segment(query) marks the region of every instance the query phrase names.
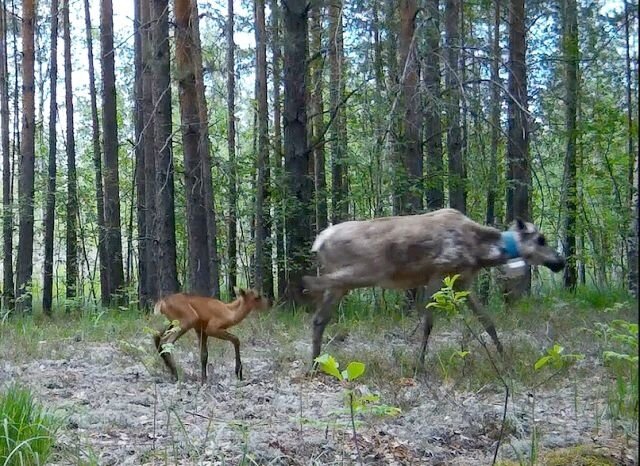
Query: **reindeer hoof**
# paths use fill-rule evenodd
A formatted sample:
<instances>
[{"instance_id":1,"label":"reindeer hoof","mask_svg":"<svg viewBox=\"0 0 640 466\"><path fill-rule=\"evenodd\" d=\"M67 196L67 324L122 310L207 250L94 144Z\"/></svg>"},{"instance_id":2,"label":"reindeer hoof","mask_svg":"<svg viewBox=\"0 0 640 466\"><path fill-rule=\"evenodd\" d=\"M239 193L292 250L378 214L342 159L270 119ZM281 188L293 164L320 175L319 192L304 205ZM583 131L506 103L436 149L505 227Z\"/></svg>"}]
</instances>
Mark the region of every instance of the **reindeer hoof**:
<instances>
[{"instance_id":1,"label":"reindeer hoof","mask_svg":"<svg viewBox=\"0 0 640 466\"><path fill-rule=\"evenodd\" d=\"M235 374L238 379L238 380L242 381L243 380L243 376L242 365L241 365L237 367L236 366Z\"/></svg>"}]
</instances>

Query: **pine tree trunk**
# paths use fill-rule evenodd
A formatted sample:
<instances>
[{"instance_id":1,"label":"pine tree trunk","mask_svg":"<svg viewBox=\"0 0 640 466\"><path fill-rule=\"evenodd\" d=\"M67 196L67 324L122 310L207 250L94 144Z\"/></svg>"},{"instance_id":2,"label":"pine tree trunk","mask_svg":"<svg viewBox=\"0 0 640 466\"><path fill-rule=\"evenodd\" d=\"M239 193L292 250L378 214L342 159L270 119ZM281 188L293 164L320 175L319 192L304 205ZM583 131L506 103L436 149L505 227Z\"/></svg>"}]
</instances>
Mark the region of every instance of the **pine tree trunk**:
<instances>
[{"instance_id":1,"label":"pine tree trunk","mask_svg":"<svg viewBox=\"0 0 640 466\"><path fill-rule=\"evenodd\" d=\"M343 102L345 85L343 73L344 68L343 33L343 7L342 0L331 0L329 7L329 55L330 77L330 107L334 119L331 125L330 136L332 142L331 150L332 189L331 193L332 201L332 211L331 215L333 224L346 220L348 216L348 193L346 177L346 155L347 145L346 116Z\"/></svg>"},{"instance_id":2,"label":"pine tree trunk","mask_svg":"<svg viewBox=\"0 0 640 466\"><path fill-rule=\"evenodd\" d=\"M501 94L500 95L501 81L499 73L501 58L500 35L500 22L501 0L494 0L494 24L492 34L491 89L491 132L489 178L487 189L486 225L495 225L496 221L496 189L498 181L498 150L500 138L500 130Z\"/></svg>"},{"instance_id":3,"label":"pine tree trunk","mask_svg":"<svg viewBox=\"0 0 640 466\"><path fill-rule=\"evenodd\" d=\"M579 62L577 11L576 0L565 0L563 11L563 50L565 66L565 115L566 147L564 165L564 188L565 192L564 199L564 252L567 262L564 271L564 286L569 289L574 290L577 284L576 253L577 203L576 143L577 137L578 70Z\"/></svg>"},{"instance_id":4,"label":"pine tree trunk","mask_svg":"<svg viewBox=\"0 0 640 466\"><path fill-rule=\"evenodd\" d=\"M113 301L120 302L118 298L122 295L124 283L121 229L119 180L117 110L116 98L114 49L112 0L101 0L100 36L101 40L101 61L103 84L102 90L104 165L103 169L104 183L104 199L106 238L108 255L109 293L106 298L108 304Z\"/></svg>"},{"instance_id":5,"label":"pine tree trunk","mask_svg":"<svg viewBox=\"0 0 640 466\"><path fill-rule=\"evenodd\" d=\"M440 47L439 12L439 0L430 0L427 5L428 15L431 19L427 25L427 51L424 59L425 61L424 77L426 92L425 118L426 171L426 202L428 210L436 210L444 207L444 187L443 158L441 112L441 82L440 59L441 51Z\"/></svg>"},{"instance_id":6,"label":"pine tree trunk","mask_svg":"<svg viewBox=\"0 0 640 466\"><path fill-rule=\"evenodd\" d=\"M273 87L273 107L274 131L273 146L274 150L275 184L278 194L278 199L274 206L275 220L274 224L277 260L276 259L278 297L283 297L286 287L286 270L287 258L284 245L285 227L284 190L282 137L281 122L282 118L281 111L281 61L282 57L281 50L280 31L281 27L280 10L277 0L270 0L271 20Z\"/></svg>"},{"instance_id":7,"label":"pine tree trunk","mask_svg":"<svg viewBox=\"0 0 640 466\"><path fill-rule=\"evenodd\" d=\"M4 1L0 1L0 135L3 163L3 213L2 217L3 225L3 280L2 309L12 310L14 305L13 254L13 210L12 181L11 150L10 138L9 81L7 47L7 23L6 6Z\"/></svg>"},{"instance_id":8,"label":"pine tree trunk","mask_svg":"<svg viewBox=\"0 0 640 466\"><path fill-rule=\"evenodd\" d=\"M449 172L448 176L449 202L450 207L455 208L466 214L466 204L464 163L462 149L462 140L460 122L460 105L461 83L459 77L460 70L459 59L460 36L459 32L460 16L460 0L445 0L445 31L447 50L446 85L448 94L447 103L447 143Z\"/></svg>"},{"instance_id":9,"label":"pine tree trunk","mask_svg":"<svg viewBox=\"0 0 640 466\"><path fill-rule=\"evenodd\" d=\"M256 66L256 96L257 102L258 144L256 210L256 239L255 243L256 249L255 282L264 295L270 298L274 297L272 266L272 257L270 201L271 196L270 181L270 167L268 113L267 88L266 33L264 0L256 0L255 5Z\"/></svg>"},{"instance_id":10,"label":"pine tree trunk","mask_svg":"<svg viewBox=\"0 0 640 466\"><path fill-rule=\"evenodd\" d=\"M100 275L100 283L101 295L103 302L107 303L109 292L109 279L107 249L104 203L104 197L102 171L102 152L100 140L100 128L97 104L97 98L93 57L93 46L91 22L89 4L89 0L84 0L85 24L88 58L89 86L92 121L92 138L93 158L95 174L96 203L98 230L98 252Z\"/></svg>"},{"instance_id":11,"label":"pine tree trunk","mask_svg":"<svg viewBox=\"0 0 640 466\"><path fill-rule=\"evenodd\" d=\"M229 164L228 168L229 172L228 203L228 233L227 237L228 243L228 275L227 282L229 296L234 296L234 289L237 284L237 184L235 146L236 133L235 124L235 45L233 40L234 28L234 19L233 0L228 0L228 13L226 33L227 41L227 55L226 59L227 71L227 110L228 116L227 137Z\"/></svg>"},{"instance_id":12,"label":"pine tree trunk","mask_svg":"<svg viewBox=\"0 0 640 466\"><path fill-rule=\"evenodd\" d=\"M174 0L176 26L176 66L179 87L182 139L184 155L185 184L187 213L188 287L194 293L205 296L210 294L210 271L206 210L201 162L199 150L200 138L200 124L195 79L194 64L192 59L193 47L191 25L191 0Z\"/></svg>"},{"instance_id":13,"label":"pine tree trunk","mask_svg":"<svg viewBox=\"0 0 640 466\"><path fill-rule=\"evenodd\" d=\"M400 199L400 214L421 212L423 205L422 198L423 188L422 184L423 170L423 160L421 134L422 130L422 118L420 102L420 95L418 91L419 71L415 33L415 23L417 12L417 4L415 0L403 0L400 4L399 66L401 71L399 109L402 115L400 127L401 131L398 140L399 157L401 164L399 168L402 178L401 183L403 187Z\"/></svg>"},{"instance_id":14,"label":"pine tree trunk","mask_svg":"<svg viewBox=\"0 0 640 466\"><path fill-rule=\"evenodd\" d=\"M78 248L78 236L77 228L79 212L77 185L74 116L71 53L71 30L69 6L69 0L64 0L63 20L64 36L65 97L66 119L67 178L67 203L66 208L67 212L66 231L66 299L73 299L77 294L79 275Z\"/></svg>"},{"instance_id":15,"label":"pine tree trunk","mask_svg":"<svg viewBox=\"0 0 640 466\"><path fill-rule=\"evenodd\" d=\"M220 263L217 242L217 224L215 208L215 201L211 171L212 163L209 136L209 120L207 106L203 73L202 54L199 27L199 20L197 4L197 0L191 0L192 6L192 13L191 22L194 46L193 53L193 58L195 70L196 90L198 97L198 107L200 123L199 144L199 150L202 161L203 179L205 194L205 204L207 219L207 224L211 281L210 295L220 297Z\"/></svg>"},{"instance_id":16,"label":"pine tree trunk","mask_svg":"<svg viewBox=\"0 0 640 466\"><path fill-rule=\"evenodd\" d=\"M151 0L151 17L153 46L152 57L152 108L156 112L150 117L154 124L155 180L155 203L156 211L155 234L153 241L153 249L156 255L158 274L158 296L161 297L178 291L179 287L177 275L174 192L174 166L171 148L172 126L171 100L168 7L168 0ZM147 172L152 168L145 163Z\"/></svg>"},{"instance_id":17,"label":"pine tree trunk","mask_svg":"<svg viewBox=\"0 0 640 466\"><path fill-rule=\"evenodd\" d=\"M323 69L324 59L322 49L322 34L323 30L322 21L323 12L321 4L317 3L312 6L310 13L311 29L311 66L310 112L313 154L315 201L315 230L316 234L326 228L328 223L328 215L325 168L324 134L325 130L323 94Z\"/></svg>"},{"instance_id":18,"label":"pine tree trunk","mask_svg":"<svg viewBox=\"0 0 640 466\"><path fill-rule=\"evenodd\" d=\"M56 190L56 177L57 133L56 129L57 117L57 53L58 31L58 0L52 0L51 4L50 61L50 92L49 101L50 105L49 124L48 174L44 226L44 256L43 291L43 312L50 316L52 312L53 284L53 251L55 216Z\"/></svg>"},{"instance_id":19,"label":"pine tree trunk","mask_svg":"<svg viewBox=\"0 0 640 466\"><path fill-rule=\"evenodd\" d=\"M287 281L286 299L290 302L302 302L302 289L301 276L310 270L311 224L310 220L314 212L310 203L313 198L313 182L307 175L310 156L307 141L306 88L305 77L307 73L308 37L308 3L304 0L295 0L284 3L284 132L285 166L287 193L287 211L286 226L289 267Z\"/></svg>"},{"instance_id":20,"label":"pine tree trunk","mask_svg":"<svg viewBox=\"0 0 640 466\"><path fill-rule=\"evenodd\" d=\"M524 0L510 0L509 15L509 60L508 89L510 97L508 101L508 135L507 158L507 222L511 221L518 217L526 220L530 219L530 195L531 175L529 163L529 135L527 110L528 104L526 64L526 36ZM515 296L530 292L531 278L530 267L527 271L522 278L514 281L513 291Z\"/></svg>"},{"instance_id":21,"label":"pine tree trunk","mask_svg":"<svg viewBox=\"0 0 640 466\"><path fill-rule=\"evenodd\" d=\"M19 182L18 190L19 214L19 235L16 270L16 310L20 312L31 310L32 302L31 286L33 269L34 215L35 127L35 87L34 64L35 59L34 44L35 16L35 0L23 0L22 5L22 84L23 88L22 111L22 133Z\"/></svg>"}]
</instances>

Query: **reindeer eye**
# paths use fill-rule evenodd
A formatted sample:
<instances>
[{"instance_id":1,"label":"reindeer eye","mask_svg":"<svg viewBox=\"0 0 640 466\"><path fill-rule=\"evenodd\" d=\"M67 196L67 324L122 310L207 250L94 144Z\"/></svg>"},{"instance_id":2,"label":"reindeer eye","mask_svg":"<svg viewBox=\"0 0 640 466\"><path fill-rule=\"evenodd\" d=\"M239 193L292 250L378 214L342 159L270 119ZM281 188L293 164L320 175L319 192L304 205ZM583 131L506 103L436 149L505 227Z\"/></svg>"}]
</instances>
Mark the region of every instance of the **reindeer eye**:
<instances>
[{"instance_id":1,"label":"reindeer eye","mask_svg":"<svg viewBox=\"0 0 640 466\"><path fill-rule=\"evenodd\" d=\"M543 246L547 245L546 244L546 240L544 236L540 235L537 239L537 241L538 245Z\"/></svg>"}]
</instances>

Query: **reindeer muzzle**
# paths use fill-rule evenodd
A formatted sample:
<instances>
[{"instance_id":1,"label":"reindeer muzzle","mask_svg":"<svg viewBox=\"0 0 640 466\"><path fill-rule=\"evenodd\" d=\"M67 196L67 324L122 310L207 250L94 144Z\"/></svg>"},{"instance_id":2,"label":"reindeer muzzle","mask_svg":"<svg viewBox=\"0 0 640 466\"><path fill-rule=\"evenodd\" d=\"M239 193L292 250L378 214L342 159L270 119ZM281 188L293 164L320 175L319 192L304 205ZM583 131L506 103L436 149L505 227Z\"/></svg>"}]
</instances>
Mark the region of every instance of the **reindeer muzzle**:
<instances>
[{"instance_id":1,"label":"reindeer muzzle","mask_svg":"<svg viewBox=\"0 0 640 466\"><path fill-rule=\"evenodd\" d=\"M566 262L564 258L562 257L557 257L556 259L544 262L544 266L545 266L555 273L559 272L564 269Z\"/></svg>"}]
</instances>

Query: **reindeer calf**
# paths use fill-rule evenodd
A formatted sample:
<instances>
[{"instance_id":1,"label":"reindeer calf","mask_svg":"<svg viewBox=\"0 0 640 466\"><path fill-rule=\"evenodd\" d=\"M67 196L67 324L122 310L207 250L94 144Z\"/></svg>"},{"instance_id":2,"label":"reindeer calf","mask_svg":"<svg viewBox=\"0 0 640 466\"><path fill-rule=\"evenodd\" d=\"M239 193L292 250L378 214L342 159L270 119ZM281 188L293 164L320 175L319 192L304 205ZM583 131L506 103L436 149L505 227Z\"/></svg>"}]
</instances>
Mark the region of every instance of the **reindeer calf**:
<instances>
[{"instance_id":1,"label":"reindeer calf","mask_svg":"<svg viewBox=\"0 0 640 466\"><path fill-rule=\"evenodd\" d=\"M461 274L456 286L468 290L476 274L481 269L505 264L510 259L520 257L530 265L544 265L556 273L565 266L564 258L547 245L544 237L533 224L518 220L505 232L476 223L455 209L442 209L424 214L378 218L364 221L349 221L331 226L320 233L313 244L312 251L317 253L321 276L303 276L304 288L321 296L313 321L312 359L320 354L322 335L337 303L352 289L375 286L392 289L411 289L425 286L433 292L439 288L442 279L448 275ZM498 349L502 353L502 346L498 338L493 321L470 294L467 301ZM423 365L428 340L433 324L432 310L426 309L420 360ZM418 305L423 309L425 303L418 300Z\"/></svg>"},{"instance_id":2,"label":"reindeer calf","mask_svg":"<svg viewBox=\"0 0 640 466\"><path fill-rule=\"evenodd\" d=\"M238 337L225 330L241 322L253 309L262 310L269 308L269 301L253 290L247 290L240 289L236 300L228 304L213 298L191 295L180 293L170 295L158 301L154 307L154 314L163 314L172 322L160 333L154 336L154 342L157 350L176 381L178 376L174 360L170 352L162 352L162 346L168 343L173 343L189 330L193 329L199 338L202 381L203 385L207 378L206 374L208 357L207 338L212 337L229 341L233 344L235 351L235 374L242 381L242 364L240 356L239 341ZM178 321L178 326L173 325L173 321Z\"/></svg>"}]
</instances>

